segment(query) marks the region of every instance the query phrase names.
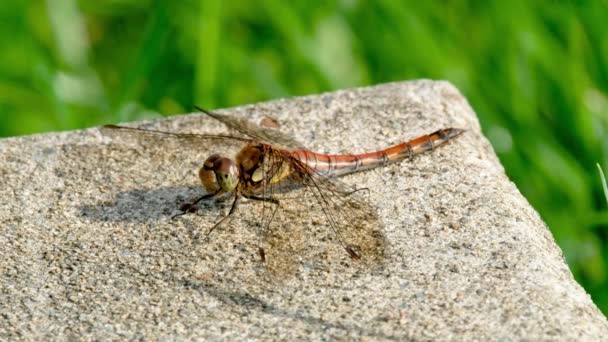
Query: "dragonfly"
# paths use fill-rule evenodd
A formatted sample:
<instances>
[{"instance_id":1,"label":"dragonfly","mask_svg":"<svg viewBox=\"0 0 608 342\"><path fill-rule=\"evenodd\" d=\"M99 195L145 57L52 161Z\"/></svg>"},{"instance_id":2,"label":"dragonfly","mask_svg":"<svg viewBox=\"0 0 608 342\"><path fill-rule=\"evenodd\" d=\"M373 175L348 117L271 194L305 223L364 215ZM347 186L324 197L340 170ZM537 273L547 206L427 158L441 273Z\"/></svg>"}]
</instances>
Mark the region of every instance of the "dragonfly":
<instances>
[{"instance_id":1,"label":"dragonfly","mask_svg":"<svg viewBox=\"0 0 608 342\"><path fill-rule=\"evenodd\" d=\"M205 236L205 240L216 229L234 216L243 198L263 204L257 225L258 253L263 264L267 260L265 244L276 247L277 243L272 238L273 223L279 210L289 206L293 201L309 203L294 210L302 211L315 210L320 211L322 219L321 225L329 228L329 232L350 258L355 260L381 258L384 252L382 231L376 210L360 193L368 188L356 188L339 181L337 177L371 169L407 159L445 144L466 131L458 128L445 128L378 151L356 154L327 154L314 152L305 148L292 138L276 129L261 127L237 116L219 113L196 107L201 112L225 125L237 133L212 135L208 134L182 133L118 125L104 125L101 130L114 134L147 137L159 142L165 139L174 139L195 144L205 141L225 145L237 145L240 149L234 158L215 153L211 154L200 167L198 174L201 183L205 190L205 194L180 206L180 212L175 217L198 211L197 204L203 201L219 198L232 200L229 212L210 227Z\"/></svg>"}]
</instances>

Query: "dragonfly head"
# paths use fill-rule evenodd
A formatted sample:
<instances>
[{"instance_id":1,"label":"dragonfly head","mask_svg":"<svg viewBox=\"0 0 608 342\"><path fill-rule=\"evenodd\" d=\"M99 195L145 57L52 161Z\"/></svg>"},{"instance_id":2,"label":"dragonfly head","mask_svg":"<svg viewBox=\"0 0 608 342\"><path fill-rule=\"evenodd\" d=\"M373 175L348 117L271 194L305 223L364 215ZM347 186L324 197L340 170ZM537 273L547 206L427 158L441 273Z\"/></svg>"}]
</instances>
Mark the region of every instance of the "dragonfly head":
<instances>
[{"instance_id":1,"label":"dragonfly head","mask_svg":"<svg viewBox=\"0 0 608 342\"><path fill-rule=\"evenodd\" d=\"M236 188L238 181L238 170L235 163L232 159L216 154L208 157L199 171L199 177L203 185L208 193L214 193L219 191L226 192L232 191Z\"/></svg>"}]
</instances>

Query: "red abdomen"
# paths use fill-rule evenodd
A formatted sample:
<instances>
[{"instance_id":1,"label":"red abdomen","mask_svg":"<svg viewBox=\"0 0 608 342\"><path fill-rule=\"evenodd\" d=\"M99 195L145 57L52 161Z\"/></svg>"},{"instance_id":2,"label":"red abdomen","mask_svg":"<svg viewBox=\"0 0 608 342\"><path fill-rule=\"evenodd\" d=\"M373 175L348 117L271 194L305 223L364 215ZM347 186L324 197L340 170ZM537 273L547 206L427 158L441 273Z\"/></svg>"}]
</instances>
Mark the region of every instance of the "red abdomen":
<instances>
[{"instance_id":1,"label":"red abdomen","mask_svg":"<svg viewBox=\"0 0 608 342\"><path fill-rule=\"evenodd\" d=\"M296 150L291 152L291 155L309 166L313 169L325 175L332 176L339 176L355 172L371 169L388 163L402 160L433 149L445 143L464 132L466 130L453 128L441 129L433 133L419 137L404 143L393 146L383 150L368 153L358 154L332 155L316 153L308 150Z\"/></svg>"}]
</instances>

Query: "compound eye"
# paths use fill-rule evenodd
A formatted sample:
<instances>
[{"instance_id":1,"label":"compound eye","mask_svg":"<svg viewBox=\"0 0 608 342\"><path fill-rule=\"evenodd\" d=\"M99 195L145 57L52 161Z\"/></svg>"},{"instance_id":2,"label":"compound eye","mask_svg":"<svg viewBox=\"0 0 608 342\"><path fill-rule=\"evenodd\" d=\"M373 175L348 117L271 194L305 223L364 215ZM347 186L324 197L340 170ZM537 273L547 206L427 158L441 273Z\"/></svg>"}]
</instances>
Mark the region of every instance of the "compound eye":
<instances>
[{"instance_id":1,"label":"compound eye","mask_svg":"<svg viewBox=\"0 0 608 342\"><path fill-rule=\"evenodd\" d=\"M221 159L231 160L218 154L213 154L206 159L202 166L199 170L199 178L207 193L215 193L224 188L220 183L225 182L218 179L218 172L222 172L222 165Z\"/></svg>"},{"instance_id":2,"label":"compound eye","mask_svg":"<svg viewBox=\"0 0 608 342\"><path fill-rule=\"evenodd\" d=\"M213 170L209 170L204 166L199 169L199 178L206 192L210 194L215 193L220 189L220 187L217 181L215 173Z\"/></svg>"},{"instance_id":3,"label":"compound eye","mask_svg":"<svg viewBox=\"0 0 608 342\"><path fill-rule=\"evenodd\" d=\"M206 159L203 165L203 168L206 170L213 170L214 168L215 162L219 159L223 158L221 155L217 154L213 154Z\"/></svg>"},{"instance_id":4,"label":"compound eye","mask_svg":"<svg viewBox=\"0 0 608 342\"><path fill-rule=\"evenodd\" d=\"M238 182L238 171L235 162L228 158L222 157L215 160L213 169L215 173L217 183L222 190L226 192L231 191L235 189Z\"/></svg>"}]
</instances>

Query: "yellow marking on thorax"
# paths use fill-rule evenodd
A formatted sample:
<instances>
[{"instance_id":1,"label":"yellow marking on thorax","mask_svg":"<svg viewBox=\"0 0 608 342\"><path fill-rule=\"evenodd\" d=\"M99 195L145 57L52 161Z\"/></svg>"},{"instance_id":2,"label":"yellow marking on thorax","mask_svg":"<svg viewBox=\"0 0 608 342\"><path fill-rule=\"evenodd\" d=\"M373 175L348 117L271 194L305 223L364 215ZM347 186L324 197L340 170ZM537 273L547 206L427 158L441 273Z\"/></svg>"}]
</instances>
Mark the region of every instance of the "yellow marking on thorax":
<instances>
[{"instance_id":1,"label":"yellow marking on thorax","mask_svg":"<svg viewBox=\"0 0 608 342\"><path fill-rule=\"evenodd\" d=\"M273 184L278 183L288 177L291 173L291 169L288 163L282 162L279 170L273 174L271 178L269 179L268 184ZM264 180L264 166L261 166L254 171L251 178L254 183L257 183ZM275 167L265 167L271 170Z\"/></svg>"}]
</instances>

